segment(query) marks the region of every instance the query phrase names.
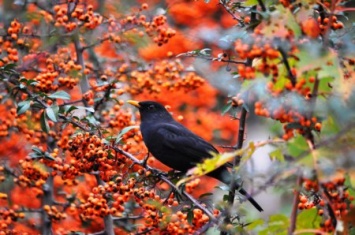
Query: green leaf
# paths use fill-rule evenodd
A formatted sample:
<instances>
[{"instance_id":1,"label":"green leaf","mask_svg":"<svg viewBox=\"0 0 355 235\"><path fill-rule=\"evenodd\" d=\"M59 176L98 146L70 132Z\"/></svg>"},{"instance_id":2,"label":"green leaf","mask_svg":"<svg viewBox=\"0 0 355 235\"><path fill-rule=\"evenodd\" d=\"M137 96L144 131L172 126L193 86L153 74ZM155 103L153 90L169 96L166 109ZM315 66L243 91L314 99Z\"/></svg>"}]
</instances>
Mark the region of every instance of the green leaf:
<instances>
[{"instance_id":1,"label":"green leaf","mask_svg":"<svg viewBox=\"0 0 355 235\"><path fill-rule=\"evenodd\" d=\"M189 210L187 214L187 219L189 224L192 224L194 216L193 211L191 210Z\"/></svg>"},{"instance_id":2,"label":"green leaf","mask_svg":"<svg viewBox=\"0 0 355 235\"><path fill-rule=\"evenodd\" d=\"M335 120L333 116L328 116L326 120L323 121L322 126L322 131L321 129L322 134L326 134L331 135L335 134L339 132L340 128L338 124Z\"/></svg>"},{"instance_id":3,"label":"green leaf","mask_svg":"<svg viewBox=\"0 0 355 235\"><path fill-rule=\"evenodd\" d=\"M303 73L307 71L316 71L318 79L323 79L328 78L326 79L342 78L343 76L338 59L337 54L331 51L325 50L322 45L313 42L311 43L305 44L301 47L299 52L297 54L299 61L297 65L299 74Z\"/></svg>"},{"instance_id":4,"label":"green leaf","mask_svg":"<svg viewBox=\"0 0 355 235\"><path fill-rule=\"evenodd\" d=\"M285 12L283 17L285 18L285 23L288 28L291 29L294 34L294 35L296 38L300 37L302 33L300 25L297 21L294 14L288 9L286 9L286 12Z\"/></svg>"},{"instance_id":5,"label":"green leaf","mask_svg":"<svg viewBox=\"0 0 355 235\"><path fill-rule=\"evenodd\" d=\"M319 225L322 219L318 214L318 210L317 208L313 208L311 209L303 210L298 214L297 219L296 226L297 224L297 229L304 229L319 228ZM309 234L314 234L312 233L306 233Z\"/></svg>"},{"instance_id":6,"label":"green leaf","mask_svg":"<svg viewBox=\"0 0 355 235\"><path fill-rule=\"evenodd\" d=\"M31 105L31 101L29 100L25 101L23 101L18 103L17 114L19 115L24 113L29 109Z\"/></svg>"},{"instance_id":7,"label":"green leaf","mask_svg":"<svg viewBox=\"0 0 355 235\"><path fill-rule=\"evenodd\" d=\"M66 92L61 90L59 91L58 91L48 96L49 98L60 99L70 99L70 95Z\"/></svg>"},{"instance_id":8,"label":"green leaf","mask_svg":"<svg viewBox=\"0 0 355 235\"><path fill-rule=\"evenodd\" d=\"M281 150L279 149L277 149L269 153L270 158L273 160L277 160L281 162L284 162L285 161L284 156Z\"/></svg>"},{"instance_id":9,"label":"green leaf","mask_svg":"<svg viewBox=\"0 0 355 235\"><path fill-rule=\"evenodd\" d=\"M227 105L222 109L222 116L226 114L232 107L232 103L230 100Z\"/></svg>"},{"instance_id":10,"label":"green leaf","mask_svg":"<svg viewBox=\"0 0 355 235\"><path fill-rule=\"evenodd\" d=\"M36 152L34 153L42 154L43 151L39 148L36 146L32 146L32 151Z\"/></svg>"},{"instance_id":11,"label":"green leaf","mask_svg":"<svg viewBox=\"0 0 355 235\"><path fill-rule=\"evenodd\" d=\"M285 215L281 214L277 214L275 215L271 215L269 221L269 229L274 232L278 232L278 234L287 234L288 226L289 228L289 218Z\"/></svg>"},{"instance_id":12,"label":"green leaf","mask_svg":"<svg viewBox=\"0 0 355 235\"><path fill-rule=\"evenodd\" d=\"M130 126L123 128L117 136L115 142L115 144L119 143L121 140L124 134L125 134L131 130L137 128L139 128L139 126L133 125L135 126Z\"/></svg>"},{"instance_id":13,"label":"green leaf","mask_svg":"<svg viewBox=\"0 0 355 235\"><path fill-rule=\"evenodd\" d=\"M67 114L77 109L79 109L75 106L71 105L65 105L64 108L64 113L68 113Z\"/></svg>"},{"instance_id":14,"label":"green leaf","mask_svg":"<svg viewBox=\"0 0 355 235\"><path fill-rule=\"evenodd\" d=\"M83 120L85 120L90 124L94 126L98 125L100 124L98 120L92 115L88 115L90 116L86 116Z\"/></svg>"},{"instance_id":15,"label":"green leaf","mask_svg":"<svg viewBox=\"0 0 355 235\"><path fill-rule=\"evenodd\" d=\"M45 113L44 111L41 115L40 120L41 129L45 132L48 133L50 128L49 127L48 121L46 117Z\"/></svg>"},{"instance_id":16,"label":"green leaf","mask_svg":"<svg viewBox=\"0 0 355 235\"><path fill-rule=\"evenodd\" d=\"M16 64L14 63L11 63L7 64L4 66L3 67L4 70L11 70L15 68L16 66Z\"/></svg>"},{"instance_id":17,"label":"green leaf","mask_svg":"<svg viewBox=\"0 0 355 235\"><path fill-rule=\"evenodd\" d=\"M265 221L262 219L259 219L255 220L249 224L246 228L249 230L252 230L256 228L265 224Z\"/></svg>"},{"instance_id":18,"label":"green leaf","mask_svg":"<svg viewBox=\"0 0 355 235\"><path fill-rule=\"evenodd\" d=\"M258 1L256 0L247 0L241 5L248 7L249 7L253 6L258 5Z\"/></svg>"},{"instance_id":19,"label":"green leaf","mask_svg":"<svg viewBox=\"0 0 355 235\"><path fill-rule=\"evenodd\" d=\"M54 158L50 155L51 154L40 149L36 146L33 146L32 149L33 152L29 154L32 159L44 158L50 160L55 161L55 158Z\"/></svg>"},{"instance_id":20,"label":"green leaf","mask_svg":"<svg viewBox=\"0 0 355 235\"><path fill-rule=\"evenodd\" d=\"M288 153L292 156L296 157L303 153L304 152L308 150L309 150L308 145L306 140L303 136L299 135L297 135L289 141L287 143L287 147Z\"/></svg>"},{"instance_id":21,"label":"green leaf","mask_svg":"<svg viewBox=\"0 0 355 235\"><path fill-rule=\"evenodd\" d=\"M213 193L203 193L205 194L201 194L199 197L199 199L201 199L205 197L213 196Z\"/></svg>"},{"instance_id":22,"label":"green leaf","mask_svg":"<svg viewBox=\"0 0 355 235\"><path fill-rule=\"evenodd\" d=\"M58 113L55 112L52 107L49 107L45 109L47 115L49 119L50 119L54 122L57 122L57 117Z\"/></svg>"},{"instance_id":23,"label":"green leaf","mask_svg":"<svg viewBox=\"0 0 355 235\"><path fill-rule=\"evenodd\" d=\"M355 190L353 186L352 185L351 178L349 174L347 174L349 173L345 174L345 180L344 184L346 188L347 186L347 191L348 191L350 196L353 197L355 197ZM355 200L352 200L351 203L351 205L355 205Z\"/></svg>"}]
</instances>

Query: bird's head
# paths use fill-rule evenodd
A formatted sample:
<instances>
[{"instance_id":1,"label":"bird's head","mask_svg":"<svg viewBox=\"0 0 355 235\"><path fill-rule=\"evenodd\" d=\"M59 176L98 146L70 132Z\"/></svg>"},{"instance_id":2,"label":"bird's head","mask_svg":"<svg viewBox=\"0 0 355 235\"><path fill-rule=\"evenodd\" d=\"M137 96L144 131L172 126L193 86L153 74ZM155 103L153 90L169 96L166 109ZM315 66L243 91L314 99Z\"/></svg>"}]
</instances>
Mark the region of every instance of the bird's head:
<instances>
[{"instance_id":1,"label":"bird's head","mask_svg":"<svg viewBox=\"0 0 355 235\"><path fill-rule=\"evenodd\" d=\"M172 116L170 114L162 104L152 101L142 101L140 102L132 100L130 100L126 102L138 108L141 116L141 121L144 122L156 122L157 120L161 120L168 121L173 120Z\"/></svg>"}]
</instances>

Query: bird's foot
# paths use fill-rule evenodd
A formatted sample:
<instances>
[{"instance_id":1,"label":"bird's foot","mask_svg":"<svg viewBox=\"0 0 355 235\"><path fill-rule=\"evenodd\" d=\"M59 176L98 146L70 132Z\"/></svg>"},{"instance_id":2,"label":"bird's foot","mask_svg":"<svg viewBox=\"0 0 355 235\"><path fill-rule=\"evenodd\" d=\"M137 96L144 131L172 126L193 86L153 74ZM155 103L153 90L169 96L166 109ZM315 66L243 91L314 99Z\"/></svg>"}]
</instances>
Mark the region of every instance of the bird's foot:
<instances>
[{"instance_id":1,"label":"bird's foot","mask_svg":"<svg viewBox=\"0 0 355 235\"><path fill-rule=\"evenodd\" d=\"M140 165L141 165L145 168L147 166L147 162L150 156L149 153L148 153L145 158L141 161L140 160Z\"/></svg>"}]
</instances>

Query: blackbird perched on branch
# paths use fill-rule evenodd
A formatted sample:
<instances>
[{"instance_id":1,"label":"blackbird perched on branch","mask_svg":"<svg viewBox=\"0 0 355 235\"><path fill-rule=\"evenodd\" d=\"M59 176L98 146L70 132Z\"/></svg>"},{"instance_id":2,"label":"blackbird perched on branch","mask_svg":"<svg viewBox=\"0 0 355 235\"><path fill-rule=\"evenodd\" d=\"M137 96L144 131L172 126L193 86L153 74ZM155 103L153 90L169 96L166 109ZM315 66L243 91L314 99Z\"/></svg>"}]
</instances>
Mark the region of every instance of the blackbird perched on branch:
<instances>
[{"instance_id":1,"label":"blackbird perched on branch","mask_svg":"<svg viewBox=\"0 0 355 235\"><path fill-rule=\"evenodd\" d=\"M138 108L140 113L141 119L140 127L144 142L150 152L161 162L171 168L182 172L186 172L191 168L196 166L196 164L202 162L204 159L212 157L210 153L218 153L218 150L209 143L189 130L185 127L173 119L173 118L163 105L153 101L143 101L141 102L129 100L128 103ZM231 175L226 165L224 165L207 174L209 176L217 179L225 184L230 185ZM245 196L256 209L263 212L263 210L260 205L241 187L237 187L240 193Z\"/></svg>"}]
</instances>

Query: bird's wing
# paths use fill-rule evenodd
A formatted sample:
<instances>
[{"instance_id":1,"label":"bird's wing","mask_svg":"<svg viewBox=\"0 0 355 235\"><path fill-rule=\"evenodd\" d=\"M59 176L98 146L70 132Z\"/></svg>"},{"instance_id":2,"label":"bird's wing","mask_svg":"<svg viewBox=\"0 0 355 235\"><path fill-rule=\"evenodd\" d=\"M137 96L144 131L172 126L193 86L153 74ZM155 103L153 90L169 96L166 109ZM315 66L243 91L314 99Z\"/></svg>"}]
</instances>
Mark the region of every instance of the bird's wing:
<instances>
[{"instance_id":1,"label":"bird's wing","mask_svg":"<svg viewBox=\"0 0 355 235\"><path fill-rule=\"evenodd\" d=\"M203 159L211 157L210 152L218 153L218 150L212 146L212 145L183 126L177 123L165 123L158 126L157 132L162 136L163 136L162 140L162 144L167 148L169 148L177 152L181 153L182 156L188 157L193 164L200 163Z\"/></svg>"}]
</instances>

